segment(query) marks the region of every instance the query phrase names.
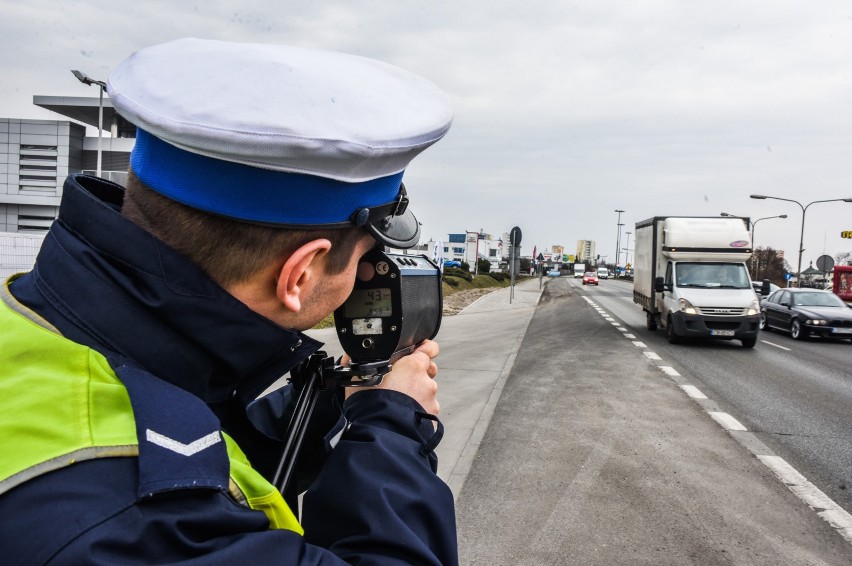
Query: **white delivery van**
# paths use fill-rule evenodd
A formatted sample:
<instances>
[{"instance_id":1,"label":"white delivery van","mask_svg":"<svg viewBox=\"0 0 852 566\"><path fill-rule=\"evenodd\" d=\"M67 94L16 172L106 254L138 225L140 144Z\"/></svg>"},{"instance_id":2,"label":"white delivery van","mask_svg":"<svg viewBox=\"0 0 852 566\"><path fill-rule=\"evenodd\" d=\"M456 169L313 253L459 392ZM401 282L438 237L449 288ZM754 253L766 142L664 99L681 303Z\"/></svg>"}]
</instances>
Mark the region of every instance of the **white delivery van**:
<instances>
[{"instance_id":1,"label":"white delivery van","mask_svg":"<svg viewBox=\"0 0 852 566\"><path fill-rule=\"evenodd\" d=\"M609 273L608 269L605 267L598 267L597 270L597 275L599 279L608 279Z\"/></svg>"},{"instance_id":2,"label":"white delivery van","mask_svg":"<svg viewBox=\"0 0 852 566\"><path fill-rule=\"evenodd\" d=\"M739 339L745 348L755 347L759 330L759 303L751 282L746 264L753 254L747 219L732 217L669 217L659 216L637 223L635 228L634 301L645 310L648 329L664 328L669 342L678 343L683 338L706 338Z\"/></svg>"}]
</instances>

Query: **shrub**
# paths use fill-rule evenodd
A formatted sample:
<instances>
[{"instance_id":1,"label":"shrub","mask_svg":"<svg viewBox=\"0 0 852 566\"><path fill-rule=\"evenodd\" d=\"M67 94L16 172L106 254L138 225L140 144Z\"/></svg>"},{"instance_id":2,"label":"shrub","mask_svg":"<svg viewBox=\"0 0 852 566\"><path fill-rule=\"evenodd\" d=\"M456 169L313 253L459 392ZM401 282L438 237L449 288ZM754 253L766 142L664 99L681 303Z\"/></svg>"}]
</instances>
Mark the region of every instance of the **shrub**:
<instances>
[{"instance_id":1,"label":"shrub","mask_svg":"<svg viewBox=\"0 0 852 566\"><path fill-rule=\"evenodd\" d=\"M508 276L506 274L499 272L488 272L487 275L497 281L500 282L504 281Z\"/></svg>"},{"instance_id":2,"label":"shrub","mask_svg":"<svg viewBox=\"0 0 852 566\"><path fill-rule=\"evenodd\" d=\"M465 280L469 282L473 281L473 276L470 272L463 269L458 268L454 267L445 267L444 272L444 276L457 277Z\"/></svg>"},{"instance_id":3,"label":"shrub","mask_svg":"<svg viewBox=\"0 0 852 566\"><path fill-rule=\"evenodd\" d=\"M446 277L442 280L446 283L451 286L456 287L459 285L459 281L453 277L449 277L449 278Z\"/></svg>"}]
</instances>

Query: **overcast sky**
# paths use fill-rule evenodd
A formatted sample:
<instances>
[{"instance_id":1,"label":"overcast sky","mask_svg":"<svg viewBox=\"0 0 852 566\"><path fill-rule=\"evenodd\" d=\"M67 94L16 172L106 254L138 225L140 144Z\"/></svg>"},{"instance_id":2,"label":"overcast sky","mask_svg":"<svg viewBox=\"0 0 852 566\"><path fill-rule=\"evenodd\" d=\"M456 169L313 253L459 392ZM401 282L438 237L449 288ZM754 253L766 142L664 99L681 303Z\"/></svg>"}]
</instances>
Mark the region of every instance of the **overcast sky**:
<instances>
[{"instance_id":1,"label":"overcast sky","mask_svg":"<svg viewBox=\"0 0 852 566\"><path fill-rule=\"evenodd\" d=\"M781 248L795 270L802 213L796 203L748 198L753 192L802 202L852 197L852 3L840 1L546 1L459 0L448 2L343 0L324 2L240 0L167 1L85 0L27 2L0 0L0 117L59 119L56 115L32 105L33 95L97 96L97 91L78 82L68 70L76 68L102 81L125 56L145 46L181 37L280 43L345 51L383 60L418 73L442 87L454 101L455 121L447 137L413 161L406 174L406 184L426 239L445 239L448 233L482 229L497 236L518 225L523 233L523 254L561 244L573 252L578 239L591 239L610 263L615 259L618 209L623 209L622 246L637 222L656 215L714 216L722 212L758 218L788 214L787 220L767 219L756 224L755 245ZM821 255L852 251L852 240L840 238L841 231L852 230L852 203L817 203L806 210L803 269Z\"/></svg>"}]
</instances>

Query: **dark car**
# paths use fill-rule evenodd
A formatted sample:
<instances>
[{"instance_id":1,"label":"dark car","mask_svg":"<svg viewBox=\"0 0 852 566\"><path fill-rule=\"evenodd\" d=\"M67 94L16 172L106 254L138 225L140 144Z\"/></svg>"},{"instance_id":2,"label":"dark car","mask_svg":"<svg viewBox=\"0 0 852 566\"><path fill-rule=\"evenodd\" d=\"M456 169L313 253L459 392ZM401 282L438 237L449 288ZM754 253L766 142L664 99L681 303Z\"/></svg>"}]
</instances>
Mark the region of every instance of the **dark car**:
<instances>
[{"instance_id":1,"label":"dark car","mask_svg":"<svg viewBox=\"0 0 852 566\"><path fill-rule=\"evenodd\" d=\"M752 285L756 293L760 299L765 299L774 292L780 289L778 286L767 281L768 285L768 292L764 293L764 289L763 282L759 281L753 281Z\"/></svg>"},{"instance_id":2,"label":"dark car","mask_svg":"<svg viewBox=\"0 0 852 566\"><path fill-rule=\"evenodd\" d=\"M582 282L583 285L599 285L599 280L598 275L594 272L587 272L583 275Z\"/></svg>"},{"instance_id":3,"label":"dark car","mask_svg":"<svg viewBox=\"0 0 852 566\"><path fill-rule=\"evenodd\" d=\"M761 302L760 330L781 330L790 333L794 339L804 339L812 335L824 337L852 339L852 309L834 294L822 290L798 288L779 289Z\"/></svg>"}]
</instances>

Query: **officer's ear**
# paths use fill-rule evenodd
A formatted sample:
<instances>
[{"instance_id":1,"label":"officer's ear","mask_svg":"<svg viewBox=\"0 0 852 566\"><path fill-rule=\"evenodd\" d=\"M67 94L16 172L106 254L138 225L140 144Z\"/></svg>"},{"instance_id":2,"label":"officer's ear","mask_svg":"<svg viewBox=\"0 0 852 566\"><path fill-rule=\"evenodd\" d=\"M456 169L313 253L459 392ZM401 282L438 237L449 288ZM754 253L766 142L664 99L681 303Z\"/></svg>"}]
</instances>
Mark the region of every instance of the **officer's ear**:
<instances>
[{"instance_id":1,"label":"officer's ear","mask_svg":"<svg viewBox=\"0 0 852 566\"><path fill-rule=\"evenodd\" d=\"M324 271L324 264L326 257L332 245L328 239L316 239L304 244L295 250L286 260L278 273L276 288L276 295L283 306L288 310L297 314L301 309L301 304L305 297L317 284Z\"/></svg>"}]
</instances>

